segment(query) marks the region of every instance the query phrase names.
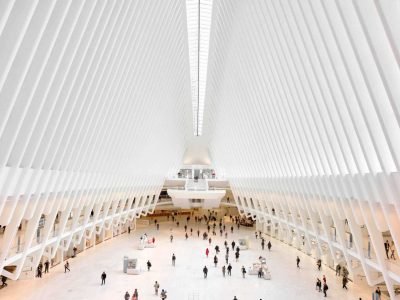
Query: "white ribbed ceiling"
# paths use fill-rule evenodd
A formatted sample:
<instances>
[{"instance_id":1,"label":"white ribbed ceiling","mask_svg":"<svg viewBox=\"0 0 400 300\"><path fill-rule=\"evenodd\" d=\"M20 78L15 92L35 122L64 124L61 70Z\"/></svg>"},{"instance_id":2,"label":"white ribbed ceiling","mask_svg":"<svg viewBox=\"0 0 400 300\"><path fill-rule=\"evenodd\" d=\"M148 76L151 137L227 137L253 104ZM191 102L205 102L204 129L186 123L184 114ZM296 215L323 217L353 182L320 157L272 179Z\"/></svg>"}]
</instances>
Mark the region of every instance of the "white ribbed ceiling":
<instances>
[{"instance_id":1,"label":"white ribbed ceiling","mask_svg":"<svg viewBox=\"0 0 400 300\"><path fill-rule=\"evenodd\" d=\"M199 144L208 155L207 147L218 173L227 176L238 204L238 198L250 197L260 200L279 198L285 204L287 194L303 199L338 200L360 207L337 206L334 213L351 221L350 212L360 225L367 221L368 230L377 227L377 232L390 231L392 236L400 236L400 77L400 1L394 0L201 0L200 32L197 1L185 0L1 0L0 5L0 224L9 224L18 200L22 206L19 217L26 213L27 205L23 200L42 194L59 196L58 191L70 191L66 204L72 201L75 191L89 191L86 198L103 193L113 197L143 195L156 195L162 186L164 177L179 170L186 149ZM392 273L381 270L387 284ZM202 136L202 140L194 142L193 132ZM369 205L372 217L366 214L365 203ZM295 208L302 212L301 202ZM395 241L398 250L400 241L398 237Z\"/></svg>"}]
</instances>

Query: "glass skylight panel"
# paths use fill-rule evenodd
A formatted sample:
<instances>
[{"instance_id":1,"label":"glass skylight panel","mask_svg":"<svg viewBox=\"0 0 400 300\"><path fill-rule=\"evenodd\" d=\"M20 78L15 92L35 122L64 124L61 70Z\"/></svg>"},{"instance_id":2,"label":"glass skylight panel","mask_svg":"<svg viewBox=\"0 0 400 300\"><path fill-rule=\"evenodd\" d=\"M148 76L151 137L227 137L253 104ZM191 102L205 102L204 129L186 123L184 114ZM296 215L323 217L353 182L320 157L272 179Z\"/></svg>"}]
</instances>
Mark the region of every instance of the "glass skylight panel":
<instances>
[{"instance_id":1,"label":"glass skylight panel","mask_svg":"<svg viewBox=\"0 0 400 300\"><path fill-rule=\"evenodd\" d=\"M187 17L188 37L191 84L194 135L199 136L202 134L204 107L204 103L206 87L209 44L209 40L211 24L212 8L212 0L186 0Z\"/></svg>"}]
</instances>

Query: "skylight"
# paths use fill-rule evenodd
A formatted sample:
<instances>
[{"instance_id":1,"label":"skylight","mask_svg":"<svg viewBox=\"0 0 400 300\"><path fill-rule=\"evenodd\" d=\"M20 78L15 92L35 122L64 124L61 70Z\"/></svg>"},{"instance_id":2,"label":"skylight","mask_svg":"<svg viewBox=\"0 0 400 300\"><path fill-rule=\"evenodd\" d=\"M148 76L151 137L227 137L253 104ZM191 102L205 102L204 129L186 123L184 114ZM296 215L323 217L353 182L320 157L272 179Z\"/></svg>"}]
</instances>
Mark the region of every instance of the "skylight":
<instances>
[{"instance_id":1,"label":"skylight","mask_svg":"<svg viewBox=\"0 0 400 300\"><path fill-rule=\"evenodd\" d=\"M190 67L191 79L191 88L193 115L193 119L194 135L199 136L202 134L204 107L204 103L207 78L207 72L209 45L209 41L212 12L212 0L186 0L188 34L188 36Z\"/></svg>"}]
</instances>

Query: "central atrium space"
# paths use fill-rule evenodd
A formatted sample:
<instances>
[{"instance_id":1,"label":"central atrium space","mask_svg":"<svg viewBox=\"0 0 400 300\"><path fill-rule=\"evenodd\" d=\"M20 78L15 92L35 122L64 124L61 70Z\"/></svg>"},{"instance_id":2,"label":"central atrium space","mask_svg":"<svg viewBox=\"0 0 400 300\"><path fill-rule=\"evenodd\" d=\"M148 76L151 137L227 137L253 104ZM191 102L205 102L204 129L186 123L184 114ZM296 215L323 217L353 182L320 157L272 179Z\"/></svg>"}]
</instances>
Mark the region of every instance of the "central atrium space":
<instances>
[{"instance_id":1,"label":"central atrium space","mask_svg":"<svg viewBox=\"0 0 400 300\"><path fill-rule=\"evenodd\" d=\"M0 4L0 300L86 299L115 300L162 299L185 300L222 300L311 299L372 300L400 299L400 0L4 0Z\"/></svg>"}]
</instances>

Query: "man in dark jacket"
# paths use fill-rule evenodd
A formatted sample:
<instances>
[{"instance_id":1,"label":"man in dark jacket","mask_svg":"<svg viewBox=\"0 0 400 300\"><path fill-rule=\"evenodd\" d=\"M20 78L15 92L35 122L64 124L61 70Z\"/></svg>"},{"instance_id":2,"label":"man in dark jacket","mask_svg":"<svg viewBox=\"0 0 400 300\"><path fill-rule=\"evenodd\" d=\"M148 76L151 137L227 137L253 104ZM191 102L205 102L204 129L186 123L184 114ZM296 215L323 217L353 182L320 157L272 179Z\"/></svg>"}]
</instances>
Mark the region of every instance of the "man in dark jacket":
<instances>
[{"instance_id":1,"label":"man in dark jacket","mask_svg":"<svg viewBox=\"0 0 400 300\"><path fill-rule=\"evenodd\" d=\"M101 285L103 285L104 284L105 286L106 274L104 271L101 276Z\"/></svg>"}]
</instances>

